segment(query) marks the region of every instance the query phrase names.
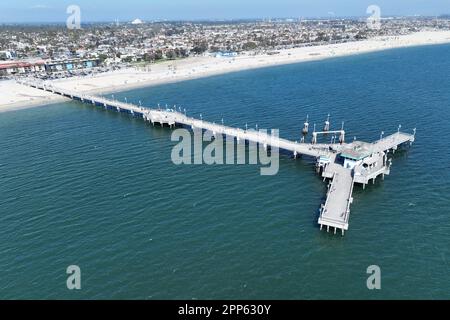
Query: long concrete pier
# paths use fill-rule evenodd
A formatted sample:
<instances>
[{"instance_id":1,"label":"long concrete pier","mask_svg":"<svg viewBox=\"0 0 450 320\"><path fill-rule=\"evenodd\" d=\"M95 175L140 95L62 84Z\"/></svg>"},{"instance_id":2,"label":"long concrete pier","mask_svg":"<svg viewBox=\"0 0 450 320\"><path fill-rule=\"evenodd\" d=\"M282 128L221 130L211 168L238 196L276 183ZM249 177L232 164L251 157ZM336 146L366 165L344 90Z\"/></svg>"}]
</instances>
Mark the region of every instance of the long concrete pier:
<instances>
[{"instance_id":1,"label":"long concrete pier","mask_svg":"<svg viewBox=\"0 0 450 320\"><path fill-rule=\"evenodd\" d=\"M305 142L303 137L299 143L277 137L268 133L231 127L190 117L173 109L153 109L96 96L82 94L67 90L62 90L50 84L34 80L26 80L19 83L66 97L70 99L79 101L113 111L128 113L151 123L173 127L181 125L196 129L208 130L215 135L222 135L234 137L238 141L250 141L268 147L281 149L290 152L296 157L300 155L310 156L317 160L316 164L317 172L321 174L324 180L329 179L328 191L325 203L320 208L318 222L321 230L324 226L329 231L334 229L334 233L341 229L342 236L349 226L350 208L353 201L352 193L355 183L362 184L364 188L371 180L374 184L379 175L383 178L390 173L391 161L388 157L389 152L395 152L401 145L412 144L415 140L415 131L411 134L398 131L373 143L354 141L350 143L345 143L345 133L343 129L335 131L329 131L329 118L327 119L324 132L313 132L311 144ZM328 144L317 144L317 135L326 134L339 134L339 141ZM304 133L308 131L308 123L305 123Z\"/></svg>"}]
</instances>

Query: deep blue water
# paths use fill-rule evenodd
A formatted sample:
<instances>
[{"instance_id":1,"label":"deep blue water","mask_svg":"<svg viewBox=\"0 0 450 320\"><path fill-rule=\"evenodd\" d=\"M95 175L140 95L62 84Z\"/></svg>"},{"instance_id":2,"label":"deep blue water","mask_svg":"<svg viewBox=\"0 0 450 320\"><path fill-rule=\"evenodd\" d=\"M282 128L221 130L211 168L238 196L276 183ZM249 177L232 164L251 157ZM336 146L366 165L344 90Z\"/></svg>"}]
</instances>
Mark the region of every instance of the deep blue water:
<instances>
[{"instance_id":1,"label":"deep blue water","mask_svg":"<svg viewBox=\"0 0 450 320\"><path fill-rule=\"evenodd\" d=\"M180 104L190 115L218 122L223 118L226 124L242 127L258 124L260 128L279 128L282 137L298 140L306 114L321 127L328 113L335 128L344 120L348 136L369 141L378 139L380 131L395 132L400 123L405 132L417 127L417 141L410 150L395 154L390 176L363 190L359 186L355 190L348 234L343 237L320 232L316 224L318 208L325 195L326 185L314 172L312 162L281 155L279 175L260 177L258 166L175 166L171 161L171 131L167 128L154 127L131 117L95 109L91 106L71 102L0 114L0 298L151 299L309 299L450 298L450 211L450 157L448 133L450 121L450 45L402 49L328 60L248 71L119 93L115 96L150 106ZM74 263L82 269L82 290L67 291L65 269ZM366 288L367 266L376 264L382 268L382 290L372 292Z\"/></svg>"}]
</instances>

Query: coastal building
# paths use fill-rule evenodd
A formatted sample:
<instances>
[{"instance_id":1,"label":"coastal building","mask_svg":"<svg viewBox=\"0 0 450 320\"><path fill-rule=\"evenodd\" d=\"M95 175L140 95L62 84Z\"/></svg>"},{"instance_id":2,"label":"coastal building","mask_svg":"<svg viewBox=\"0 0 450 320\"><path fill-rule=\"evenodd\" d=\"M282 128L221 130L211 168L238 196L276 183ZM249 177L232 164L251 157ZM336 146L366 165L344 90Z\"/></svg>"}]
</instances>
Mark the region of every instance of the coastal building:
<instances>
[{"instance_id":1,"label":"coastal building","mask_svg":"<svg viewBox=\"0 0 450 320\"><path fill-rule=\"evenodd\" d=\"M76 70L91 69L100 65L100 59L72 59L70 60L56 60L46 61L42 60L30 61L12 61L0 62L0 77L5 77L15 75L24 75L38 73L49 73L69 71Z\"/></svg>"},{"instance_id":2,"label":"coastal building","mask_svg":"<svg viewBox=\"0 0 450 320\"><path fill-rule=\"evenodd\" d=\"M28 62L24 61L10 61L8 62L0 62L0 76L7 76L19 74L26 74L45 71L45 62L43 61Z\"/></svg>"},{"instance_id":3,"label":"coastal building","mask_svg":"<svg viewBox=\"0 0 450 320\"><path fill-rule=\"evenodd\" d=\"M136 19L132 21L131 24L134 25L139 25L143 24L143 21L140 19Z\"/></svg>"},{"instance_id":4,"label":"coastal building","mask_svg":"<svg viewBox=\"0 0 450 320\"><path fill-rule=\"evenodd\" d=\"M0 60L10 60L16 57L16 55L13 51L3 50L4 51L0 51Z\"/></svg>"},{"instance_id":5,"label":"coastal building","mask_svg":"<svg viewBox=\"0 0 450 320\"><path fill-rule=\"evenodd\" d=\"M50 72L69 71L83 69L90 69L96 67L100 65L100 59L67 59L69 60L50 61L45 64L45 71Z\"/></svg>"},{"instance_id":6,"label":"coastal building","mask_svg":"<svg viewBox=\"0 0 450 320\"><path fill-rule=\"evenodd\" d=\"M214 57L219 58L225 57L226 58L235 57L239 54L237 52L231 51L221 51L213 53Z\"/></svg>"}]
</instances>

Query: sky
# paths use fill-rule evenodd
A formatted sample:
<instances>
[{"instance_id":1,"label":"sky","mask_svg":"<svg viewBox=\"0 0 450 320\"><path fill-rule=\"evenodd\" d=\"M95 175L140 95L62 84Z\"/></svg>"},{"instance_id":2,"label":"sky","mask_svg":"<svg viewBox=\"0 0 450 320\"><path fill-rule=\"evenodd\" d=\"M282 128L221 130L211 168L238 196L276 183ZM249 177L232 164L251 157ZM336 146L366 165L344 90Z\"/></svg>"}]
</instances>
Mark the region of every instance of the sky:
<instances>
[{"instance_id":1,"label":"sky","mask_svg":"<svg viewBox=\"0 0 450 320\"><path fill-rule=\"evenodd\" d=\"M401 16L422 15L432 16L450 13L450 0L119 0L1 0L0 5L0 23L65 22L68 16L66 10L69 5L78 5L81 10L82 22L113 21L130 21L138 18L145 21L158 20L202 20L260 18L275 18L294 17L292 18L367 16L366 11L369 5L378 5L381 9L381 16L403 15Z\"/></svg>"}]
</instances>

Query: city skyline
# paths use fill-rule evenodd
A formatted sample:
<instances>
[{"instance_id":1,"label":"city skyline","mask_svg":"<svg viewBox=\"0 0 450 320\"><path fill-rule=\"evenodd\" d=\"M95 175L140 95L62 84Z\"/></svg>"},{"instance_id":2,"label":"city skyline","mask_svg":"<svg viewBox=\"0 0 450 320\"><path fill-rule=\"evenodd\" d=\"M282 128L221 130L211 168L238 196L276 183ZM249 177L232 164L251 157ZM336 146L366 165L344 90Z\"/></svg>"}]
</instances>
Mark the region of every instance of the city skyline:
<instances>
[{"instance_id":1,"label":"city skyline","mask_svg":"<svg viewBox=\"0 0 450 320\"><path fill-rule=\"evenodd\" d=\"M81 8L83 22L125 21L131 21L138 18L144 21L165 20L219 20L276 18L353 17L365 17L368 6L375 5L381 7L381 16L436 16L450 13L448 0L434 0L430 1L414 0L402 0L392 3L386 0L348 0L344 1L324 0L304 0L300 1L286 0L280 0L275 4L269 1L260 1L250 0L243 4L236 0L229 0L225 2L219 2L207 0L192 0L188 2L179 0L175 0L170 2L157 0L150 1L136 0L130 0L125 3L116 3L112 4L104 0L85 1L87 0L69 1L44 0L31 2L20 0L13 3L0 3L0 24L9 23L53 23L64 22L67 18L66 8L70 5L77 5Z\"/></svg>"}]
</instances>

